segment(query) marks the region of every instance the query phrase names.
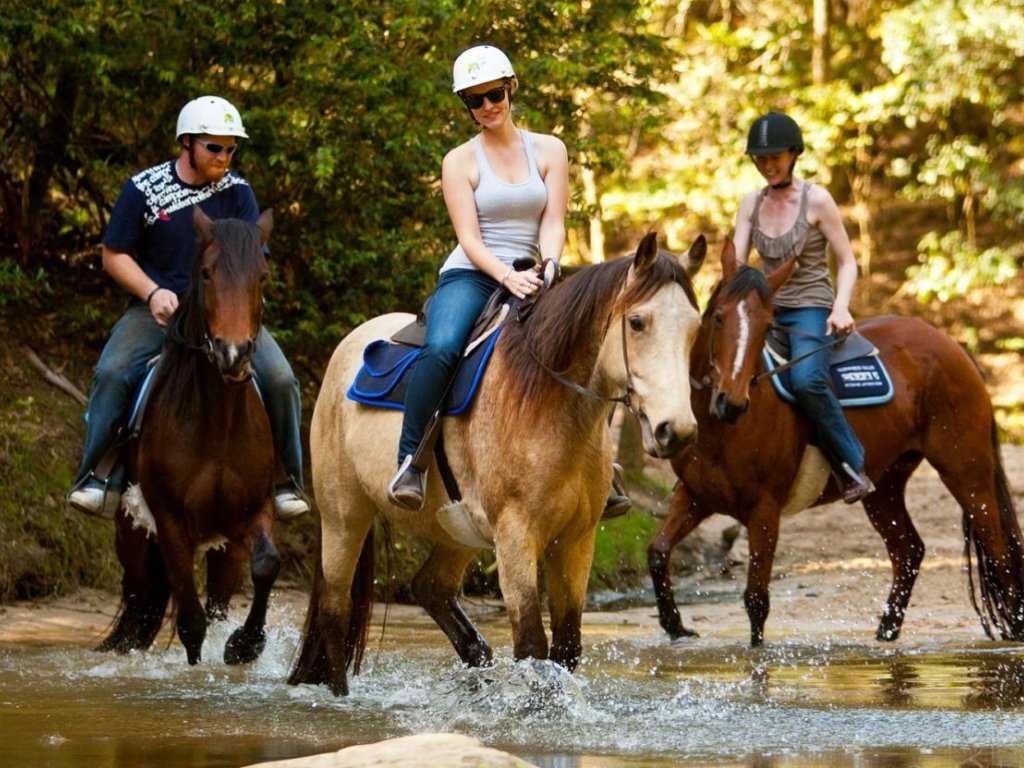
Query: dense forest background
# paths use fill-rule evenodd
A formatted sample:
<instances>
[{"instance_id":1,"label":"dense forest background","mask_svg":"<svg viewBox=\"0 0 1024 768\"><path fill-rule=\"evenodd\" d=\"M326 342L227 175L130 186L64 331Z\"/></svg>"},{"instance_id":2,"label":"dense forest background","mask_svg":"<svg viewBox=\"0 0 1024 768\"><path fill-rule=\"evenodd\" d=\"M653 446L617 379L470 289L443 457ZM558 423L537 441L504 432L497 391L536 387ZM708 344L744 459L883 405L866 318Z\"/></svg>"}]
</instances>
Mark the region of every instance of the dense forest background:
<instances>
[{"instance_id":1,"label":"dense forest background","mask_svg":"<svg viewBox=\"0 0 1024 768\"><path fill-rule=\"evenodd\" d=\"M744 151L747 126L769 108L788 112L803 126L808 149L798 165L801 174L829 187L845 212L862 270L859 314L912 305L974 352L1017 364L1024 341L1020 270L1024 261L1024 0L615 0L468 2L461 0L239 1L206 4L174 0L0 0L0 311L8 336L47 347L49 360L82 386L125 297L99 269L99 244L110 208L127 176L176 154L174 127L180 106L201 93L221 94L239 107L250 135L232 165L253 184L261 206L276 209L267 319L303 381L307 420L325 363L340 337L370 315L419 306L454 240L438 187L443 153L472 135L475 127L450 88L451 61L466 45L488 41L509 52L521 83L515 106L520 126L561 135L570 151L572 195L566 261L585 263L624 254L652 227L671 249L682 250L701 232L718 242L729 233L741 193L760 182ZM38 498L58 499L80 446L72 433L69 452L27 497L7 498L3 507L33 521ZM23 434L5 417L3 482L22 489L25 470L10 446L39 439L34 415ZM1004 430L1021 427L1020 404L1003 399L997 412Z\"/></svg>"}]
</instances>

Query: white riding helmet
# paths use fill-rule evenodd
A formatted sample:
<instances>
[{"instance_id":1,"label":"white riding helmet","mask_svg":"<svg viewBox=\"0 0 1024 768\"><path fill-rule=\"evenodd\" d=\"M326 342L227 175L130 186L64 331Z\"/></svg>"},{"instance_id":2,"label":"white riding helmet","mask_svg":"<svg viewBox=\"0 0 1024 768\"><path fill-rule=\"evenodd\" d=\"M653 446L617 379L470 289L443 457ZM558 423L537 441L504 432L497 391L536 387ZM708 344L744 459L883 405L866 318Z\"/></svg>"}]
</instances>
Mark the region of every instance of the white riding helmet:
<instances>
[{"instance_id":1,"label":"white riding helmet","mask_svg":"<svg viewBox=\"0 0 1024 768\"><path fill-rule=\"evenodd\" d=\"M176 139L180 139L185 134L206 134L220 136L234 136L242 138L248 138L238 111L229 101L217 96L201 96L187 103L178 115Z\"/></svg>"},{"instance_id":2,"label":"white riding helmet","mask_svg":"<svg viewBox=\"0 0 1024 768\"><path fill-rule=\"evenodd\" d=\"M490 45L479 45L470 48L461 53L456 59L453 66L453 92L458 93L479 84L501 79L515 77L512 65L507 56L499 49Z\"/></svg>"}]
</instances>

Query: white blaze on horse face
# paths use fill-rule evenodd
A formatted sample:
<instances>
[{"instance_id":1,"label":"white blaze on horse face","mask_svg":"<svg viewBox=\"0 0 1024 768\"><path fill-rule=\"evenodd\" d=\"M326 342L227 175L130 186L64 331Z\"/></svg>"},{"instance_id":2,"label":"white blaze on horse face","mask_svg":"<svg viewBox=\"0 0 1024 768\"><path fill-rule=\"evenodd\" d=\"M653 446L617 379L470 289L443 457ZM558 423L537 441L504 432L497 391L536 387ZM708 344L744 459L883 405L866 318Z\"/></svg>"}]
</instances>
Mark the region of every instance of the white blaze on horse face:
<instances>
[{"instance_id":1,"label":"white blaze on horse face","mask_svg":"<svg viewBox=\"0 0 1024 768\"><path fill-rule=\"evenodd\" d=\"M740 376L743 364L746 358L749 343L750 329L750 320L747 308L745 302L739 302L737 309L737 316L739 324L739 328L737 336L736 355L734 359L731 373L734 380Z\"/></svg>"}]
</instances>

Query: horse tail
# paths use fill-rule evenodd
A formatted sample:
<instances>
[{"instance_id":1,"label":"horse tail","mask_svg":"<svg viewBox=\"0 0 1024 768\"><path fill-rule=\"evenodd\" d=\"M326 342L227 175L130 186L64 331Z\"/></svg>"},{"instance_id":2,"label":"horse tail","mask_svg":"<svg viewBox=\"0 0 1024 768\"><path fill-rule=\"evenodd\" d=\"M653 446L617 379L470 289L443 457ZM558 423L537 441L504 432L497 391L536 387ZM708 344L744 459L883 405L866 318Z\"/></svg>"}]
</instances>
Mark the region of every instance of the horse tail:
<instances>
[{"instance_id":1,"label":"horse tail","mask_svg":"<svg viewBox=\"0 0 1024 768\"><path fill-rule=\"evenodd\" d=\"M983 628L989 638L994 639L993 627L1003 640L1024 640L1024 539L1016 515L1012 495L1002 462L997 428L993 417L991 428L991 448L994 465L994 482L1000 527L1005 538L1007 556L1004 562L995 562L988 553L983 538L979 536L968 515L964 514L963 525L965 543L964 556L972 605L980 617ZM971 566L971 552L973 548L977 564L978 591L982 605L978 604Z\"/></svg>"},{"instance_id":2,"label":"horse tail","mask_svg":"<svg viewBox=\"0 0 1024 768\"><path fill-rule=\"evenodd\" d=\"M314 556L315 568L304 625L302 631L302 638L298 657L287 681L291 686L305 683L318 684L328 682L330 667L326 650L325 637L320 628L320 612L321 598L325 589L325 582L322 565L322 541L318 538Z\"/></svg>"},{"instance_id":3,"label":"horse tail","mask_svg":"<svg viewBox=\"0 0 1024 768\"><path fill-rule=\"evenodd\" d=\"M373 606L375 579L375 539L374 528L371 524L369 532L364 540L351 587L351 610L348 633L345 641L346 657L352 663L354 674L359 674L361 663L366 647Z\"/></svg>"}]
</instances>

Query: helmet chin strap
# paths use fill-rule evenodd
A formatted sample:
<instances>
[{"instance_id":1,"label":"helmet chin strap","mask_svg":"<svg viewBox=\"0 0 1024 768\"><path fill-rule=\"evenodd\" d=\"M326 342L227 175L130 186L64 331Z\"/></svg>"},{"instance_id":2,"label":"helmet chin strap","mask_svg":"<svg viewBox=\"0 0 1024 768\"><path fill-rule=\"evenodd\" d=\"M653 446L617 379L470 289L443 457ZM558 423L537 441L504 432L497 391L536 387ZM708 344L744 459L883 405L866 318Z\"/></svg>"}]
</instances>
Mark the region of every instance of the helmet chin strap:
<instances>
[{"instance_id":1,"label":"helmet chin strap","mask_svg":"<svg viewBox=\"0 0 1024 768\"><path fill-rule=\"evenodd\" d=\"M783 181L770 185L772 189L780 190L785 189L793 185L793 173L795 169L796 157L794 157L789 169L787 178Z\"/></svg>"}]
</instances>

